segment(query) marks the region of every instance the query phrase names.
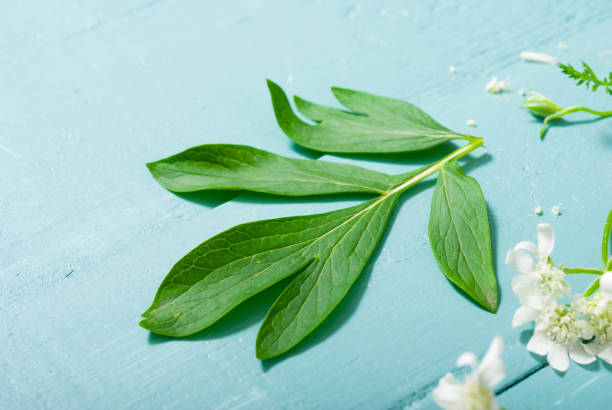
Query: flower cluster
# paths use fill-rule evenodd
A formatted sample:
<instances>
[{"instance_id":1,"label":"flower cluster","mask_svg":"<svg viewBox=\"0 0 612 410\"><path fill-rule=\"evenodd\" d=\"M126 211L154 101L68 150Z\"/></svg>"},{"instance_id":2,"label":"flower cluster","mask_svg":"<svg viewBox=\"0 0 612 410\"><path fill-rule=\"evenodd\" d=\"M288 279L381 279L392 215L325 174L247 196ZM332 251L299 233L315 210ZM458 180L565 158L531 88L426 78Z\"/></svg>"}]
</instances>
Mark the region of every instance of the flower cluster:
<instances>
[{"instance_id":1,"label":"flower cluster","mask_svg":"<svg viewBox=\"0 0 612 410\"><path fill-rule=\"evenodd\" d=\"M506 264L513 268L518 272L513 281L512 288L521 303L513 318L513 326L519 326L531 321L535 322L534 332L526 347L529 351L539 355L546 356L549 363L554 369L563 372L569 368L569 358L580 364L590 364L598 357L612 365L612 272L605 273L599 278L600 292L592 296L576 295L570 303L560 303L559 298L570 296L570 288L565 280L565 274L562 269L554 265L550 257L555 243L553 228L547 224L539 224L537 233L538 245L531 242L521 242L506 254Z\"/></svg>"},{"instance_id":2,"label":"flower cluster","mask_svg":"<svg viewBox=\"0 0 612 410\"><path fill-rule=\"evenodd\" d=\"M473 352L462 353L457 360L457 367L469 366L474 370L466 378L462 384L449 372L439 380L438 386L432 392L432 399L442 408L448 410L499 410L500 408L495 400L495 396L491 390L496 385L500 383L505 377L505 365L501 358L501 353L503 349L503 341L498 335L493 340L488 350L480 363Z\"/></svg>"}]
</instances>

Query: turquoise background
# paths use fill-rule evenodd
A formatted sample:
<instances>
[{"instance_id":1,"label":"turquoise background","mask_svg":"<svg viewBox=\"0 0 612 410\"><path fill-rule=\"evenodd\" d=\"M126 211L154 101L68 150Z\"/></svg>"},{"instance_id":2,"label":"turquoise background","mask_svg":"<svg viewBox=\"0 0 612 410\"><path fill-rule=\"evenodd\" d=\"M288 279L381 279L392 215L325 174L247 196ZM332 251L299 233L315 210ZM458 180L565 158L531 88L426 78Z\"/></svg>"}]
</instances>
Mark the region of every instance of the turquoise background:
<instances>
[{"instance_id":1,"label":"turquoise background","mask_svg":"<svg viewBox=\"0 0 612 410\"><path fill-rule=\"evenodd\" d=\"M583 58L599 73L612 71L612 4L609 0L587 1L285 1L70 0L45 2L28 0L4 3L0 21L0 406L4 409L57 408L434 408L429 393L461 352L471 350L482 356L494 334L505 338L508 373L498 400L505 408L610 408L612 367L599 362L589 366L571 365L566 375L556 373L525 349L530 327L512 329L511 317L518 304L510 288L513 272L502 263L507 250L520 240L534 240L537 222L552 222L558 238L553 259L568 266L600 266L600 242L604 220L612 205L612 120L572 122L591 118L577 114L568 123L552 128L543 143L538 138L539 123L520 108L519 87L533 87L563 105L582 104L598 109L611 109L612 98L603 92L591 93L574 86L553 66L521 62L518 53L523 50L546 52L576 65ZM462 164L480 182L487 200L493 235L494 260L501 289L501 302L497 316L478 308L454 290L437 267L426 236L432 181L405 195L378 250L346 299L322 326L289 355L263 364L254 357L256 329L281 288L274 288L248 302L207 331L182 341L152 335L137 324L169 268L186 252L210 236L236 224L264 218L321 212L346 206L352 199L289 200L235 193L213 193L177 196L165 191L151 178L144 164L198 144L219 142L248 144L288 156L317 158L318 154L295 147L276 125L264 79L274 79L289 92L317 102L335 105L329 86L336 85L404 99L416 104L451 129L485 137L485 145ZM356 163L397 174L431 161L433 154L359 158L325 156L328 160ZM483 90L492 76L507 78L512 91L496 96ZM572 285L579 291L588 281L572 278ZM549 209L560 203L562 214L555 219ZM541 218L532 212L537 203L545 210ZM465 126L468 118L477 121L477 129ZM568 45L567 52L556 48L560 40Z\"/></svg>"}]
</instances>

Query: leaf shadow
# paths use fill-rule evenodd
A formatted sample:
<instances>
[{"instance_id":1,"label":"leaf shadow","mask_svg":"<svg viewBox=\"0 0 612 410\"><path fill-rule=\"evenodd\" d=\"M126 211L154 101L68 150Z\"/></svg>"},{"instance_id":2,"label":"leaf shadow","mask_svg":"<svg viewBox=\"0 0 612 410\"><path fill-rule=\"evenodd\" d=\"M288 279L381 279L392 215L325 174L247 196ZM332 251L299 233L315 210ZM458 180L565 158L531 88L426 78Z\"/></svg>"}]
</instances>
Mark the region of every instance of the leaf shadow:
<instances>
[{"instance_id":1,"label":"leaf shadow","mask_svg":"<svg viewBox=\"0 0 612 410\"><path fill-rule=\"evenodd\" d=\"M542 137L543 141L552 127L562 127L560 128L566 127L584 124L589 124L598 122L603 120L608 117L598 117L594 118L570 121L563 118L556 119L549 121L547 129L545 133ZM543 119L538 117L532 116L532 123L537 123L541 125L543 124Z\"/></svg>"},{"instance_id":2,"label":"leaf shadow","mask_svg":"<svg viewBox=\"0 0 612 410\"><path fill-rule=\"evenodd\" d=\"M172 341L185 342L194 342L211 340L223 338L229 336L254 325L262 321L269 308L287 285L295 276L297 273L286 278L248 299L230 311L227 315L223 316L220 320L209 327L201 331L190 336L180 338L176 338L158 335L151 332L148 340L150 344L158 344Z\"/></svg>"},{"instance_id":3,"label":"leaf shadow","mask_svg":"<svg viewBox=\"0 0 612 410\"><path fill-rule=\"evenodd\" d=\"M294 197L284 196L278 196L271 194L244 191L245 193L233 199L233 202L255 205L304 204L323 203L327 204L342 203L346 203L347 207L355 205L350 202L362 202L374 198L375 194L361 193L337 193L321 195L313 195ZM334 211L333 206L329 210L320 211L322 212Z\"/></svg>"},{"instance_id":4,"label":"leaf shadow","mask_svg":"<svg viewBox=\"0 0 612 410\"><path fill-rule=\"evenodd\" d=\"M496 216L491 207L487 203L487 213L489 222L491 242L492 262L495 275L498 286L498 309L501 304L503 299L503 291L501 286L499 286L498 267L499 267L498 254L498 224Z\"/></svg>"},{"instance_id":5,"label":"leaf shadow","mask_svg":"<svg viewBox=\"0 0 612 410\"><path fill-rule=\"evenodd\" d=\"M443 157L455 151L458 147L454 142L446 142L437 146L423 150L411 152L385 153L335 153L329 154L337 157L358 160L362 160L372 162L387 163L399 165L427 165L438 160Z\"/></svg>"},{"instance_id":6,"label":"leaf shadow","mask_svg":"<svg viewBox=\"0 0 612 410\"><path fill-rule=\"evenodd\" d=\"M462 158L458 160L462 168L467 175L469 172L488 163L493 160L493 155L486 153L476 156L471 153Z\"/></svg>"},{"instance_id":7,"label":"leaf shadow","mask_svg":"<svg viewBox=\"0 0 612 410\"><path fill-rule=\"evenodd\" d=\"M318 159L324 155L326 155L326 153L310 149L302 146L292 141L291 145L293 150L298 153L309 159Z\"/></svg>"},{"instance_id":8,"label":"leaf shadow","mask_svg":"<svg viewBox=\"0 0 612 410\"><path fill-rule=\"evenodd\" d=\"M272 359L262 360L261 364L263 372L267 372L275 366L290 358L298 355L325 341L343 326L357 309L361 301L362 297L368 286L368 281L372 274L375 263L382 251L399 212L398 211L404 202L408 201L412 197L435 185L435 181L425 181L416 186L401 197L390 216L385 230L376 249L370 258L366 266L346 295L326 319L309 335L297 345L285 354Z\"/></svg>"},{"instance_id":9,"label":"leaf shadow","mask_svg":"<svg viewBox=\"0 0 612 410\"><path fill-rule=\"evenodd\" d=\"M608 148L612 148L612 132L606 132L600 134L600 139L603 145L607 146Z\"/></svg>"},{"instance_id":10,"label":"leaf shadow","mask_svg":"<svg viewBox=\"0 0 612 410\"><path fill-rule=\"evenodd\" d=\"M240 191L205 190L200 191L180 193L172 192L176 196L189 202L209 208L214 208L237 197L240 193Z\"/></svg>"}]
</instances>

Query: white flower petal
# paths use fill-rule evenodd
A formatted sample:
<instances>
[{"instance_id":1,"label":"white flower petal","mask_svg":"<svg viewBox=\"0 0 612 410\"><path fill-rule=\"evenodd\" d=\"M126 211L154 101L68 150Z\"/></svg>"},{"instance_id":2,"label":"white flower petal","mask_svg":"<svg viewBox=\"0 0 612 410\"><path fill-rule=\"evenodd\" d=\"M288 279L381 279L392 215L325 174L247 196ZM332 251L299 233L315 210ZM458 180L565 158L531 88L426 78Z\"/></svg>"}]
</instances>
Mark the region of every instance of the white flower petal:
<instances>
[{"instance_id":1,"label":"white flower petal","mask_svg":"<svg viewBox=\"0 0 612 410\"><path fill-rule=\"evenodd\" d=\"M547 354L550 350L553 344L553 342L543 333L535 331L529 341L527 345L527 350L538 355L543 356Z\"/></svg>"},{"instance_id":2,"label":"white flower petal","mask_svg":"<svg viewBox=\"0 0 612 410\"><path fill-rule=\"evenodd\" d=\"M546 305L548 301L538 290L537 285L537 276L526 274L517 274L513 280L512 287L513 291L521 303L521 304L529 306L539 310L543 309Z\"/></svg>"},{"instance_id":3,"label":"white flower petal","mask_svg":"<svg viewBox=\"0 0 612 410\"><path fill-rule=\"evenodd\" d=\"M506 264L519 272L525 273L529 273L535 270L536 265L532 258L527 254L523 251L514 249L507 252L505 262Z\"/></svg>"},{"instance_id":4,"label":"white flower petal","mask_svg":"<svg viewBox=\"0 0 612 410\"><path fill-rule=\"evenodd\" d=\"M458 408L463 400L463 386L456 384L454 376L450 373L448 373L441 378L436 388L432 392L432 399L441 407L445 409L450 408Z\"/></svg>"},{"instance_id":5,"label":"white flower petal","mask_svg":"<svg viewBox=\"0 0 612 410\"><path fill-rule=\"evenodd\" d=\"M555 238L553 229L550 224L538 224L537 230L539 257L540 261L545 261L551 254L555 244Z\"/></svg>"},{"instance_id":6,"label":"white flower petal","mask_svg":"<svg viewBox=\"0 0 612 410\"><path fill-rule=\"evenodd\" d=\"M601 291L604 292L609 295L612 296L612 272L605 272L600 278L599 284L600 286Z\"/></svg>"},{"instance_id":7,"label":"white flower petal","mask_svg":"<svg viewBox=\"0 0 612 410\"><path fill-rule=\"evenodd\" d=\"M606 345L599 344L595 343L589 343L583 345L584 350L588 353L592 355L598 356L602 351L606 349Z\"/></svg>"},{"instance_id":8,"label":"white flower petal","mask_svg":"<svg viewBox=\"0 0 612 410\"><path fill-rule=\"evenodd\" d=\"M609 364L612 364L612 344L609 344L608 346L599 353L596 355L600 358L605 361Z\"/></svg>"},{"instance_id":9,"label":"white flower petal","mask_svg":"<svg viewBox=\"0 0 612 410\"><path fill-rule=\"evenodd\" d=\"M594 362L597 358L593 355L588 353L584 348L582 344L578 343L574 343L569 346L569 354L572 360L577 363L582 364L588 364Z\"/></svg>"},{"instance_id":10,"label":"white flower petal","mask_svg":"<svg viewBox=\"0 0 612 410\"><path fill-rule=\"evenodd\" d=\"M516 250L524 250L530 252L535 258L539 259L539 252L538 247L535 243L528 241L522 241L517 244L514 248Z\"/></svg>"},{"instance_id":11,"label":"white flower petal","mask_svg":"<svg viewBox=\"0 0 612 410\"><path fill-rule=\"evenodd\" d=\"M520 306L516 311L513 317L512 326L517 327L534 320L539 316L540 310L533 308L529 306Z\"/></svg>"},{"instance_id":12,"label":"white flower petal","mask_svg":"<svg viewBox=\"0 0 612 410\"><path fill-rule=\"evenodd\" d=\"M459 357L456 362L457 367L469 366L473 368L475 368L478 364L478 359L476 355L474 353L470 352L465 352L467 353L462 353Z\"/></svg>"},{"instance_id":13,"label":"white flower petal","mask_svg":"<svg viewBox=\"0 0 612 410\"><path fill-rule=\"evenodd\" d=\"M551 367L558 371L563 372L567 371L569 364L568 350L566 346L556 343L554 343L549 351L547 355L547 360Z\"/></svg>"},{"instance_id":14,"label":"white flower petal","mask_svg":"<svg viewBox=\"0 0 612 410\"><path fill-rule=\"evenodd\" d=\"M506 370L504 363L501 359L501 355L504 345L502 338L497 335L493 340L490 346L477 369L478 377L481 383L489 388L489 389L500 383L505 377Z\"/></svg>"}]
</instances>

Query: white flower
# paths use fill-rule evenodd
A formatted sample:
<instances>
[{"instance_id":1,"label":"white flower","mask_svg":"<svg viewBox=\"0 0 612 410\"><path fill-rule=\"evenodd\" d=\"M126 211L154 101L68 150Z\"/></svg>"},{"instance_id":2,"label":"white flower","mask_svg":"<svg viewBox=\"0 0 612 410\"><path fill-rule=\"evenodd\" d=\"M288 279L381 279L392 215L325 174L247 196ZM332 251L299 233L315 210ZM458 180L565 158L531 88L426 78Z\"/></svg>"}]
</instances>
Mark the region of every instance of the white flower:
<instances>
[{"instance_id":1,"label":"white flower","mask_svg":"<svg viewBox=\"0 0 612 410\"><path fill-rule=\"evenodd\" d=\"M505 263L516 270L518 274L514 277L512 285L513 290L523 306L515 313L515 319L521 322L513 325L518 325L535 319L539 312L562 295L569 294L569 288L564 279L565 273L552 264L549 257L554 247L555 240L553 228L548 224L538 224L537 230L538 244L527 241L520 242L511 250L507 253ZM532 253L534 260L527 252Z\"/></svg>"},{"instance_id":2,"label":"white flower","mask_svg":"<svg viewBox=\"0 0 612 410\"><path fill-rule=\"evenodd\" d=\"M592 329L588 322L579 318L579 314L574 305L570 307L553 302L543 309L535 319L536 323L533 334L527 345L527 349L531 352L542 356L546 355L549 364L558 371L565 372L569 366L568 354L576 362L582 364L588 364L595 361L595 355L586 350L582 340L592 338Z\"/></svg>"},{"instance_id":3,"label":"white flower","mask_svg":"<svg viewBox=\"0 0 612 410\"><path fill-rule=\"evenodd\" d=\"M599 283L601 291L609 295L610 296L612 296L612 271L608 271L610 272L606 272L600 277L600 281Z\"/></svg>"},{"instance_id":4,"label":"white flower","mask_svg":"<svg viewBox=\"0 0 612 410\"><path fill-rule=\"evenodd\" d=\"M500 383L505 377L505 366L500 356L503 349L503 340L497 335L493 340L488 350L480 363L474 353L464 353L457 359L457 366L463 366L470 365L474 371L466 377L464 383L459 383L452 374L448 373L440 379L438 385L432 392L432 398L442 408L448 410L496 410L500 409L491 390L496 385Z\"/></svg>"},{"instance_id":5,"label":"white flower","mask_svg":"<svg viewBox=\"0 0 612 410\"><path fill-rule=\"evenodd\" d=\"M585 337L584 349L589 353L596 356L609 363L612 364L612 296L600 291L599 293L589 299L581 295L574 298L573 305L578 313L587 321L589 328L590 334Z\"/></svg>"}]
</instances>

